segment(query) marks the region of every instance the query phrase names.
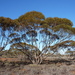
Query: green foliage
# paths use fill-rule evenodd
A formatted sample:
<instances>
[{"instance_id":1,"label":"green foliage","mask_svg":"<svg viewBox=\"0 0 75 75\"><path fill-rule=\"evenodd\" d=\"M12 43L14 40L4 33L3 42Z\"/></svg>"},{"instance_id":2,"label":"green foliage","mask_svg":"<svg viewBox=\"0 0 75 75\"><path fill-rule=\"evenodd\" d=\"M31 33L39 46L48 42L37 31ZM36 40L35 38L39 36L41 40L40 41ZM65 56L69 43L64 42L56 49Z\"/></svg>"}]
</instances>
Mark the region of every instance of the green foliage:
<instances>
[{"instance_id":1,"label":"green foliage","mask_svg":"<svg viewBox=\"0 0 75 75\"><path fill-rule=\"evenodd\" d=\"M12 33L8 36L11 37L15 37L20 35L16 33Z\"/></svg>"},{"instance_id":2,"label":"green foliage","mask_svg":"<svg viewBox=\"0 0 75 75\"><path fill-rule=\"evenodd\" d=\"M61 47L62 49L65 48L72 47L70 48L75 47L75 41L69 40L67 41L60 42L52 46L48 46L43 48L43 50L46 50L47 49L54 53L57 52Z\"/></svg>"},{"instance_id":3,"label":"green foliage","mask_svg":"<svg viewBox=\"0 0 75 75\"><path fill-rule=\"evenodd\" d=\"M29 32L25 33L31 37L32 36L36 37L37 36L37 32L33 30L31 31L27 31Z\"/></svg>"},{"instance_id":4,"label":"green foliage","mask_svg":"<svg viewBox=\"0 0 75 75\"><path fill-rule=\"evenodd\" d=\"M67 32L73 34L75 34L75 28L72 27L68 25L60 24L62 25L58 25L52 28L54 31L60 31L58 30L62 29Z\"/></svg>"},{"instance_id":5,"label":"green foliage","mask_svg":"<svg viewBox=\"0 0 75 75\"><path fill-rule=\"evenodd\" d=\"M25 25L29 25L40 24L42 19L43 21L45 18L43 14L39 12L33 11L29 12L27 12L27 13L23 15L18 18L18 21Z\"/></svg>"},{"instance_id":6,"label":"green foliage","mask_svg":"<svg viewBox=\"0 0 75 75\"><path fill-rule=\"evenodd\" d=\"M53 35L49 32L51 31L45 30L41 30L40 32L41 34L45 33L47 35Z\"/></svg>"},{"instance_id":7,"label":"green foliage","mask_svg":"<svg viewBox=\"0 0 75 75\"><path fill-rule=\"evenodd\" d=\"M75 41L69 40L68 41L64 41L55 45L55 47L64 47L75 46ZM53 45L52 48L54 47Z\"/></svg>"},{"instance_id":8,"label":"green foliage","mask_svg":"<svg viewBox=\"0 0 75 75\"><path fill-rule=\"evenodd\" d=\"M1 26L3 30L10 29L10 27L14 27L19 24L19 23L14 20L10 19L11 18L0 17L0 28Z\"/></svg>"},{"instance_id":9,"label":"green foliage","mask_svg":"<svg viewBox=\"0 0 75 75\"><path fill-rule=\"evenodd\" d=\"M45 20L48 25L52 27L63 24L65 25L69 25L72 26L73 24L71 21L65 18L61 18L55 17L54 18L48 17L50 18L46 18Z\"/></svg>"},{"instance_id":10,"label":"green foliage","mask_svg":"<svg viewBox=\"0 0 75 75\"><path fill-rule=\"evenodd\" d=\"M32 63L40 64L42 62L45 55L49 53L48 52L52 53L53 51L53 53L58 52L59 48L74 47L75 45L75 41L71 39L70 41L69 38L71 38L74 34L75 36L75 28L72 27L73 23L68 19L64 18L53 17L55 18L48 17L50 18L45 18L45 16L40 12L34 11L30 11L32 12L27 12L26 14L22 15L17 19L13 20L9 18L1 17L0 18L0 26L1 30L0 37L1 35L0 39L1 39L0 43L1 47L5 48L7 44L8 44L12 45L10 47L9 54L14 55L20 54L20 52L24 54ZM60 31L61 29L62 31L62 32ZM6 41L7 39L7 43Z\"/></svg>"}]
</instances>

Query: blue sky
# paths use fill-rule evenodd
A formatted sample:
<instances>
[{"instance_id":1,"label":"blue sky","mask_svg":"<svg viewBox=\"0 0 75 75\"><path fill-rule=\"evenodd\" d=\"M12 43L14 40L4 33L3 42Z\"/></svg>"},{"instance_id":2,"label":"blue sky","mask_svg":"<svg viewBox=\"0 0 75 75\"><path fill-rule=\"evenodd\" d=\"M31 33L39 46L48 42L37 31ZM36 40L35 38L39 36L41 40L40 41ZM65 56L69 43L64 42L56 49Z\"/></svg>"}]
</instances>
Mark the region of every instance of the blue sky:
<instances>
[{"instance_id":1,"label":"blue sky","mask_svg":"<svg viewBox=\"0 0 75 75\"><path fill-rule=\"evenodd\" d=\"M0 16L7 17L12 18L10 19L15 19L24 14L27 12L32 11L37 11L42 12L45 16L46 17L54 17L65 18L70 19L73 23L75 27L75 0L0 0Z\"/></svg>"}]
</instances>

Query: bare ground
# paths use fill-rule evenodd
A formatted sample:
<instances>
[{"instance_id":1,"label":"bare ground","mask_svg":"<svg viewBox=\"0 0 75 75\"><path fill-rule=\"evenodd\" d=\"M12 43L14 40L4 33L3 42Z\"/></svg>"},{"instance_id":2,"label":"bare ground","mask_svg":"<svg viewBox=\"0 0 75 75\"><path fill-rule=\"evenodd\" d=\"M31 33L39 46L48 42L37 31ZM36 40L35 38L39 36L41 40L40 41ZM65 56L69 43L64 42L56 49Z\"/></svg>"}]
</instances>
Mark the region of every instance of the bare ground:
<instances>
[{"instance_id":1,"label":"bare ground","mask_svg":"<svg viewBox=\"0 0 75 75\"><path fill-rule=\"evenodd\" d=\"M27 65L26 62L21 61L23 62L20 61L20 62L16 59L10 58L12 59L8 58L1 58L2 61L0 61L0 75L75 75L75 62L71 63L68 61L64 60L60 61L62 60L58 61L58 60L51 61L47 61L44 63L40 65L30 64L28 63ZM16 62L17 61L19 62Z\"/></svg>"},{"instance_id":2,"label":"bare ground","mask_svg":"<svg viewBox=\"0 0 75 75\"><path fill-rule=\"evenodd\" d=\"M19 65L13 66L4 66L0 67L0 75L75 75L75 65L68 65L57 63L59 64L49 64L45 65L47 64L37 65L32 65L34 64L27 65L23 65L17 66Z\"/></svg>"}]
</instances>

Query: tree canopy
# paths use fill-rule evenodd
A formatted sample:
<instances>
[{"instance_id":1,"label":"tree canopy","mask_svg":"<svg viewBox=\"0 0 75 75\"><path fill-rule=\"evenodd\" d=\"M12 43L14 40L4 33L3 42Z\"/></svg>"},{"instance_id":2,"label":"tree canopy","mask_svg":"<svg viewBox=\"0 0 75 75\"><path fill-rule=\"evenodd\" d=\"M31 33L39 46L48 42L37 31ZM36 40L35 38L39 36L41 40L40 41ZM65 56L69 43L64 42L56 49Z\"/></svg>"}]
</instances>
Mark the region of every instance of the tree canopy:
<instances>
[{"instance_id":1,"label":"tree canopy","mask_svg":"<svg viewBox=\"0 0 75 75\"><path fill-rule=\"evenodd\" d=\"M34 11L30 11L32 12L27 12L26 14L22 15L18 18L14 20L10 19L11 18L0 17L0 32L1 30L0 34L1 38L0 43L1 50L5 50L4 49L8 44L10 45L9 49L16 50L18 50L25 54L32 63L38 64L42 63L43 59L47 58L46 57L47 52L48 53L53 54L59 52L60 48L62 50L66 48L67 50L69 47L74 48L75 44L75 42L73 38L75 34L75 28L71 26L73 26L73 24L69 19L63 18L53 17L55 18L48 17L50 18L45 18L45 16L40 12ZM6 41L3 41L4 40Z\"/></svg>"}]
</instances>

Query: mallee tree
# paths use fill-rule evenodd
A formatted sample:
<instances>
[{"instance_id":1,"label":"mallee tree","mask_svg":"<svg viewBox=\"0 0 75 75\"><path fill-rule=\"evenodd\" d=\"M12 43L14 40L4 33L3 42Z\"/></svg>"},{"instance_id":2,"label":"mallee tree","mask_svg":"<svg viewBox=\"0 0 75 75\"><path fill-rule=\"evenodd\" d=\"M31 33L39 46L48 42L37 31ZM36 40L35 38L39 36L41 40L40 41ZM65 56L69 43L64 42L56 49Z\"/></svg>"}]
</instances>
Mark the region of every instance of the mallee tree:
<instances>
[{"instance_id":1,"label":"mallee tree","mask_svg":"<svg viewBox=\"0 0 75 75\"><path fill-rule=\"evenodd\" d=\"M67 50L69 47L74 48L75 44L73 43L75 43L74 39L71 38L74 37L75 33L75 28L71 27L73 26L73 23L69 20L65 18L57 18L59 17L50 18L52 17L46 18L45 17L41 12L34 11L30 11L32 12L28 12L25 14L20 16L18 19L12 20L13 21L13 25L12 26L9 22L9 26L14 29L13 30L13 31L14 32L10 33L11 34L7 37L10 38L10 42L9 42L11 46L10 45L10 49L15 50L21 51L24 55L25 53L25 57L26 55L28 59L34 64L41 64L45 58L46 58L48 53L54 54L58 52L59 52L60 48L62 50L66 48ZM3 28L2 30L4 31Z\"/></svg>"}]
</instances>

